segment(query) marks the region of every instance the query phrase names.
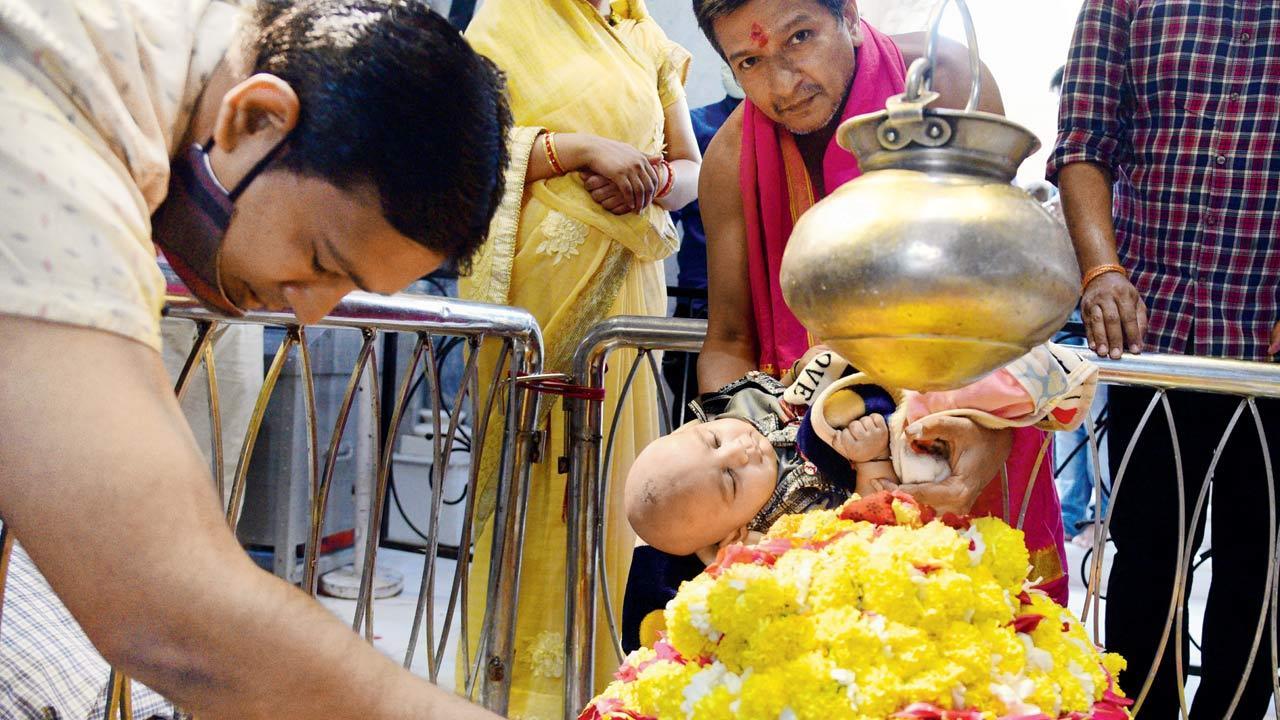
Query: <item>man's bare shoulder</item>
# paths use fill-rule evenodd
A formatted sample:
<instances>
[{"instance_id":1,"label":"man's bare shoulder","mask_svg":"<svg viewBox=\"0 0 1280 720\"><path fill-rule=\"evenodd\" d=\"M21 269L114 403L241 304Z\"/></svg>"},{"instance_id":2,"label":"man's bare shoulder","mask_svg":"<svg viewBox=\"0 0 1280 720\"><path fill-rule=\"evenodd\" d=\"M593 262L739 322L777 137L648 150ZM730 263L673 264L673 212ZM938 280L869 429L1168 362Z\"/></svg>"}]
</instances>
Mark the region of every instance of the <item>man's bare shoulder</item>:
<instances>
[{"instance_id":1,"label":"man's bare shoulder","mask_svg":"<svg viewBox=\"0 0 1280 720\"><path fill-rule=\"evenodd\" d=\"M731 113L712 139L703 158L702 176L706 177L709 172L719 174L730 170L736 174L740 162L745 102L743 102Z\"/></svg>"},{"instance_id":2,"label":"man's bare shoulder","mask_svg":"<svg viewBox=\"0 0 1280 720\"><path fill-rule=\"evenodd\" d=\"M937 50L937 66L933 74L933 88L942 95L937 104L941 107L957 109L963 108L967 100L970 88L971 76L969 69L969 52L967 47L949 38L941 38ZM891 36L892 41L899 47L908 68L917 59L925 56L928 42L928 32L913 32ZM994 78L984 64L982 68L983 87L979 109L1003 115L1003 104Z\"/></svg>"}]
</instances>

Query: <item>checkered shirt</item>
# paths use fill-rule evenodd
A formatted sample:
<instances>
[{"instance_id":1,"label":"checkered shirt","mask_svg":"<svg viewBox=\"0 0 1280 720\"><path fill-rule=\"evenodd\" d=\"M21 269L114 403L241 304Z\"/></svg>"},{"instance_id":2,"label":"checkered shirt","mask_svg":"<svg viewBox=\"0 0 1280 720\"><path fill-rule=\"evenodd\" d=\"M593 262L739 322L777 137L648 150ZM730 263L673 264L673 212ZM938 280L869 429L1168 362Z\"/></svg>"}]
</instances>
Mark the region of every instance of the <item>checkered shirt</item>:
<instances>
[{"instance_id":1,"label":"checkered shirt","mask_svg":"<svg viewBox=\"0 0 1280 720\"><path fill-rule=\"evenodd\" d=\"M104 720L109 668L19 545L15 545L5 588L3 611L0 615L0 720ZM152 691L135 682L132 688L133 715L135 719L171 718L174 714L172 706Z\"/></svg>"},{"instance_id":2,"label":"checkered shirt","mask_svg":"<svg viewBox=\"0 0 1280 720\"><path fill-rule=\"evenodd\" d=\"M1075 31L1064 78L1057 144L1047 166L1050 180L1068 163L1087 161L1110 167L1115 178L1114 215L1119 256L1151 313L1147 341L1158 351L1265 361L1271 327L1280 319L1280 90L1280 2L1268 0L1085 0Z\"/></svg>"}]
</instances>

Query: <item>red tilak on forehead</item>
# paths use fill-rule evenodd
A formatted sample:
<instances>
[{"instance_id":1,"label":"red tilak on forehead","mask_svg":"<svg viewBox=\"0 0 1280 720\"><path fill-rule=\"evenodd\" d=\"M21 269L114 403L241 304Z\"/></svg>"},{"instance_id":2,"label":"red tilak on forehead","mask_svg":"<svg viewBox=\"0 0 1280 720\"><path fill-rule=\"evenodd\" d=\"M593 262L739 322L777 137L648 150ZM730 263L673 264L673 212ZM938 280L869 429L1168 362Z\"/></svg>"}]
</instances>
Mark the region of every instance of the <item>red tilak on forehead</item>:
<instances>
[{"instance_id":1,"label":"red tilak on forehead","mask_svg":"<svg viewBox=\"0 0 1280 720\"><path fill-rule=\"evenodd\" d=\"M758 23L752 23L749 39L759 48L763 48L767 46L769 38L763 27Z\"/></svg>"}]
</instances>

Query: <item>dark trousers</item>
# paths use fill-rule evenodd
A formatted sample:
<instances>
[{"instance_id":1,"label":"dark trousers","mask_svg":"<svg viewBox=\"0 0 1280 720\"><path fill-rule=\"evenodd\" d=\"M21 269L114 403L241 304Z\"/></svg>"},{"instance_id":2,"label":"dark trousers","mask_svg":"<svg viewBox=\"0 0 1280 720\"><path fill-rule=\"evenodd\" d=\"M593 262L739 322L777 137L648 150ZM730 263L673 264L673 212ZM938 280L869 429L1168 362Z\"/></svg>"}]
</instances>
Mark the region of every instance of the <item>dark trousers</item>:
<instances>
[{"instance_id":1,"label":"dark trousers","mask_svg":"<svg viewBox=\"0 0 1280 720\"><path fill-rule=\"evenodd\" d=\"M1247 406L1230 438L1212 479L1212 578L1202 632L1202 677L1190 713L1195 720L1219 720L1224 717L1244 671L1261 610L1266 581L1266 565L1275 548L1268 545L1268 512L1264 460L1255 422ZM1174 453L1164 407L1158 404L1137 444L1116 496L1112 535L1117 549L1107 591L1105 639L1108 650L1123 654L1130 664L1119 680L1126 694L1136 698L1154 661L1173 588L1177 544L1178 500ZM1174 391L1168 393L1182 459L1187 524L1216 448L1240 399L1230 396ZM1126 449L1155 391L1140 388L1114 387L1110 390L1110 466L1115 479ZM1235 718L1255 720L1264 716L1270 696L1275 663L1269 654L1269 625L1264 628L1259 653ZM1172 633L1155 682L1138 718L1164 720L1179 717ZM1257 401L1267 437L1273 470L1280 471L1280 400ZM1189 658L1184 614L1184 669ZM1203 534L1204 522L1191 545L1197 547Z\"/></svg>"}]
</instances>

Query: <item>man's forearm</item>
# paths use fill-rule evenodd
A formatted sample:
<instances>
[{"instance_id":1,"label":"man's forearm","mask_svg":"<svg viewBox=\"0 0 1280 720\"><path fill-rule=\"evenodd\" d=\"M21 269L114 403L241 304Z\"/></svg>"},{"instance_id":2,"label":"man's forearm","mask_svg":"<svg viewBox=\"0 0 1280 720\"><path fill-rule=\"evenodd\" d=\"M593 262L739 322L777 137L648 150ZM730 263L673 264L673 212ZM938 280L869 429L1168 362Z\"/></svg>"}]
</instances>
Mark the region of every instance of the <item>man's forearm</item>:
<instances>
[{"instance_id":1,"label":"man's forearm","mask_svg":"<svg viewBox=\"0 0 1280 720\"><path fill-rule=\"evenodd\" d=\"M1119 264L1112 218L1112 179L1109 169L1094 163L1080 162L1066 165L1060 170L1058 180L1062 197L1064 214L1082 273L1098 265Z\"/></svg>"},{"instance_id":2,"label":"man's forearm","mask_svg":"<svg viewBox=\"0 0 1280 720\"><path fill-rule=\"evenodd\" d=\"M700 354L697 367L700 392L712 392L741 377L750 371L756 369L756 365L752 358L751 349L742 343L728 343L709 338L704 345Z\"/></svg>"},{"instance_id":3,"label":"man's forearm","mask_svg":"<svg viewBox=\"0 0 1280 720\"><path fill-rule=\"evenodd\" d=\"M0 513L93 643L116 666L203 717L249 720L492 718L490 714L454 703L448 694L398 668L302 593L255 567L224 523L207 469L170 389L157 353L139 344L98 331L0 316L0 425L6 432L0 447Z\"/></svg>"}]
</instances>

